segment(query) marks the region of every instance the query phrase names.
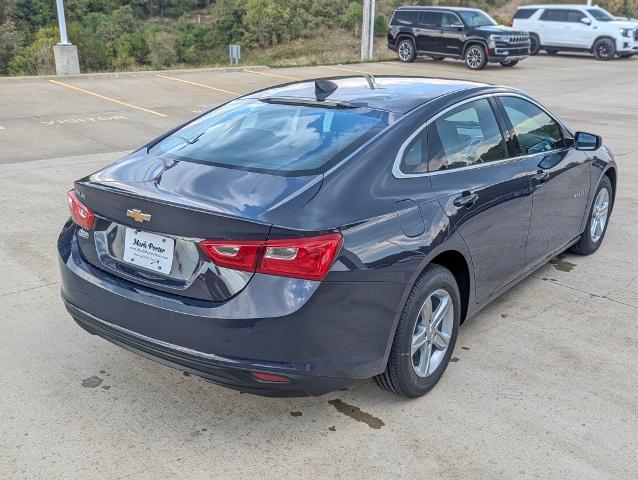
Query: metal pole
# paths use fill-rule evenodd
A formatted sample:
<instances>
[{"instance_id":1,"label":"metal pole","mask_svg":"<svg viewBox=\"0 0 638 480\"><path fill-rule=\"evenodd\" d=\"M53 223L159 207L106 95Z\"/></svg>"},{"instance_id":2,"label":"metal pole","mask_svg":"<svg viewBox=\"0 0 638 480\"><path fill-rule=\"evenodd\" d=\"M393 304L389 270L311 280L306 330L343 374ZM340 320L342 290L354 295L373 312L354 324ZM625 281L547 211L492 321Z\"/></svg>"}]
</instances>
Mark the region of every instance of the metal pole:
<instances>
[{"instance_id":1,"label":"metal pole","mask_svg":"<svg viewBox=\"0 0 638 480\"><path fill-rule=\"evenodd\" d=\"M370 0L370 12L369 17L370 15L369 38L369 44L368 59L372 59L374 56L374 30L376 14L375 15L376 0Z\"/></svg>"},{"instance_id":2,"label":"metal pole","mask_svg":"<svg viewBox=\"0 0 638 480\"><path fill-rule=\"evenodd\" d=\"M59 24L60 38L60 45L68 45L70 44L68 40L66 28L66 24L64 10L63 0L56 0L57 12L58 20Z\"/></svg>"},{"instance_id":3,"label":"metal pole","mask_svg":"<svg viewBox=\"0 0 638 480\"><path fill-rule=\"evenodd\" d=\"M361 61L366 61L370 59L370 14L371 0L363 0L363 8L362 31L361 56Z\"/></svg>"}]
</instances>

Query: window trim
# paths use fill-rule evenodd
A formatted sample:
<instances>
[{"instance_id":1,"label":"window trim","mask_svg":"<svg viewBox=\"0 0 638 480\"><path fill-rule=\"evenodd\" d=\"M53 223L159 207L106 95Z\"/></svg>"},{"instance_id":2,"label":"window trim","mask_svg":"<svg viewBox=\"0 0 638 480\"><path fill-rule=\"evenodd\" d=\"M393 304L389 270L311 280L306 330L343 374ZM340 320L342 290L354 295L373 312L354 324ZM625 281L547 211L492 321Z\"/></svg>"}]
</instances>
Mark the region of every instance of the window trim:
<instances>
[{"instance_id":1,"label":"window trim","mask_svg":"<svg viewBox=\"0 0 638 480\"><path fill-rule=\"evenodd\" d=\"M444 174L506 163L511 161L539 155L539 153L515 156L491 162L471 165L448 170L443 170L421 173L404 173L400 167L404 152L415 137L441 116L457 107L477 100L511 96L520 98L528 101L538 107L551 118L558 123L560 127L564 129L566 133L573 135L570 129L555 115L542 105L533 99L525 95L513 92L500 92L485 94L471 97L458 102L436 113L414 131L402 144L397 154L393 163L392 172L393 176L398 179L426 177L427 176ZM561 151L572 147L561 147L561 148L542 153L548 153ZM501 119L497 118L500 127Z\"/></svg>"}]
</instances>

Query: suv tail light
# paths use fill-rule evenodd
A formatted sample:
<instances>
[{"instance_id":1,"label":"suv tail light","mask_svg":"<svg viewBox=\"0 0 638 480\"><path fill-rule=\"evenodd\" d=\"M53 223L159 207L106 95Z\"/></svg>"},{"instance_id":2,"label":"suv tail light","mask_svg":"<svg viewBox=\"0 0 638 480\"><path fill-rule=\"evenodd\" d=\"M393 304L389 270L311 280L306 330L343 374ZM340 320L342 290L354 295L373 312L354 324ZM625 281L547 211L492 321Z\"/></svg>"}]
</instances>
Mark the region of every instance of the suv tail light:
<instances>
[{"instance_id":1,"label":"suv tail light","mask_svg":"<svg viewBox=\"0 0 638 480\"><path fill-rule=\"evenodd\" d=\"M95 215L91 210L79 201L73 189L67 193L69 203L71 218L75 223L86 230L90 230L92 228L95 221Z\"/></svg>"},{"instance_id":2,"label":"suv tail light","mask_svg":"<svg viewBox=\"0 0 638 480\"><path fill-rule=\"evenodd\" d=\"M218 266L245 271L312 280L322 280L326 276L336 257L343 242L342 234L335 233L320 236L278 240L256 241L222 241L206 240L200 242L200 246L209 258Z\"/></svg>"}]
</instances>

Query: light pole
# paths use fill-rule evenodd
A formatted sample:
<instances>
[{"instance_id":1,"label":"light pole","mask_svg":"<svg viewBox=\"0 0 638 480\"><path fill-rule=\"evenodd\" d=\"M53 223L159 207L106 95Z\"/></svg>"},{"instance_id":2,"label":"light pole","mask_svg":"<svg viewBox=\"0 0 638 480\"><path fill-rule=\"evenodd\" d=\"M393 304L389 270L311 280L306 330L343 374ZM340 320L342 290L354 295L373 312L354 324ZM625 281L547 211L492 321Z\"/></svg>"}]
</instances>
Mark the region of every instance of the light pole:
<instances>
[{"instance_id":1,"label":"light pole","mask_svg":"<svg viewBox=\"0 0 638 480\"><path fill-rule=\"evenodd\" d=\"M56 75L68 75L80 73L77 47L70 43L67 36L65 15L64 10L63 0L56 0L57 11L60 35L60 42L53 47L56 71Z\"/></svg>"},{"instance_id":2,"label":"light pole","mask_svg":"<svg viewBox=\"0 0 638 480\"><path fill-rule=\"evenodd\" d=\"M361 55L361 60L366 61L371 60L374 54L374 34L375 12L375 0L363 0L363 9L362 32Z\"/></svg>"}]
</instances>

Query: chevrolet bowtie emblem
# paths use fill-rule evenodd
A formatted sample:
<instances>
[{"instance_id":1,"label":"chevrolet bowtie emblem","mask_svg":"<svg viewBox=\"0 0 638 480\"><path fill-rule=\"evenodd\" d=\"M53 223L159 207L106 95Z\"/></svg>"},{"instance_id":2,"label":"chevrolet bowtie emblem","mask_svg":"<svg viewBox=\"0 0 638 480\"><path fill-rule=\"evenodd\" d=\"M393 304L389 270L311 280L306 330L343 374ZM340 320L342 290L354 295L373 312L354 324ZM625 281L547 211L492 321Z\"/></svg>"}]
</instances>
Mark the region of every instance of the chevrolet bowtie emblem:
<instances>
[{"instance_id":1,"label":"chevrolet bowtie emblem","mask_svg":"<svg viewBox=\"0 0 638 480\"><path fill-rule=\"evenodd\" d=\"M151 215L149 214L143 213L138 209L128 209L126 214L127 216L132 218L137 222L143 223L143 222L152 220L151 219Z\"/></svg>"}]
</instances>

